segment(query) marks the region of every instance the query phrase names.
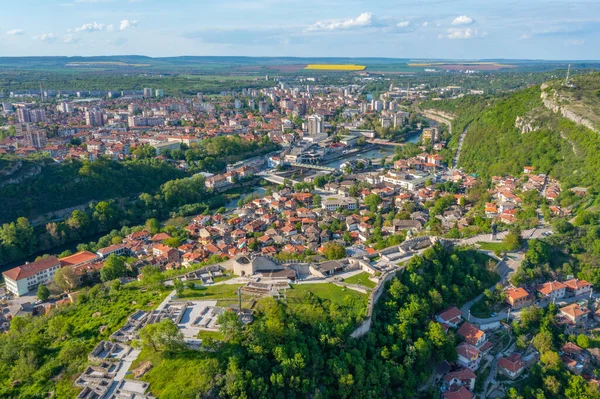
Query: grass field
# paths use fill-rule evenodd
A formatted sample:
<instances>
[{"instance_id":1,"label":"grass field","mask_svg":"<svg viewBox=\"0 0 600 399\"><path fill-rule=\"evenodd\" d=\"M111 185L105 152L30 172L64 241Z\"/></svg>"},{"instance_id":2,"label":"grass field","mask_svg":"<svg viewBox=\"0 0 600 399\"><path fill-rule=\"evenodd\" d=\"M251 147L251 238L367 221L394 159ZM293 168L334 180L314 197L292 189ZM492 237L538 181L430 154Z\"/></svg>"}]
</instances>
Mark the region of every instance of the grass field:
<instances>
[{"instance_id":1,"label":"grass field","mask_svg":"<svg viewBox=\"0 0 600 399\"><path fill-rule=\"evenodd\" d=\"M219 331L214 331L200 330L197 336L198 339L206 339L210 338L216 340L221 340L221 342L225 338L223 333Z\"/></svg>"},{"instance_id":2,"label":"grass field","mask_svg":"<svg viewBox=\"0 0 600 399\"><path fill-rule=\"evenodd\" d=\"M291 290L287 290L287 297L290 303L297 301L302 301L309 292L320 298L328 300L338 305L346 305L348 300L348 299L361 301L366 305L367 296L356 291L343 288L333 284L327 283L322 284L309 284L293 285Z\"/></svg>"},{"instance_id":3,"label":"grass field","mask_svg":"<svg viewBox=\"0 0 600 399\"><path fill-rule=\"evenodd\" d=\"M177 295L178 299L189 299L206 300L229 299L233 299L237 298L237 289L244 285L228 284L219 284L221 285L206 286L198 287L194 289L190 289L188 288L184 289L181 295Z\"/></svg>"},{"instance_id":4,"label":"grass field","mask_svg":"<svg viewBox=\"0 0 600 399\"><path fill-rule=\"evenodd\" d=\"M479 243L481 249L490 251L494 251L495 253L508 252L508 248L505 243L501 242L489 243L491 242L483 242Z\"/></svg>"},{"instance_id":5,"label":"grass field","mask_svg":"<svg viewBox=\"0 0 600 399\"><path fill-rule=\"evenodd\" d=\"M366 69L366 66L350 64L309 64L303 69L308 70L315 70L336 71L361 71Z\"/></svg>"},{"instance_id":6,"label":"grass field","mask_svg":"<svg viewBox=\"0 0 600 399\"><path fill-rule=\"evenodd\" d=\"M154 352L150 349L143 349L139 357L133 364L130 370L135 370L143 361L150 361L154 367L140 379L150 383L151 392L162 399L196 399L199 392L206 393L212 385L217 360L215 354L205 351L186 351L182 353L178 353L176 357L166 356L160 352Z\"/></svg>"},{"instance_id":7,"label":"grass field","mask_svg":"<svg viewBox=\"0 0 600 399\"><path fill-rule=\"evenodd\" d=\"M361 285L368 288L374 288L376 285L376 283L370 280L369 281L370 274L366 272L361 273L353 276L343 280L344 282L348 284L352 284Z\"/></svg>"},{"instance_id":8,"label":"grass field","mask_svg":"<svg viewBox=\"0 0 600 399\"><path fill-rule=\"evenodd\" d=\"M226 281L231 279L235 277L231 275L224 275L226 276L221 276L213 278L214 283Z\"/></svg>"}]
</instances>

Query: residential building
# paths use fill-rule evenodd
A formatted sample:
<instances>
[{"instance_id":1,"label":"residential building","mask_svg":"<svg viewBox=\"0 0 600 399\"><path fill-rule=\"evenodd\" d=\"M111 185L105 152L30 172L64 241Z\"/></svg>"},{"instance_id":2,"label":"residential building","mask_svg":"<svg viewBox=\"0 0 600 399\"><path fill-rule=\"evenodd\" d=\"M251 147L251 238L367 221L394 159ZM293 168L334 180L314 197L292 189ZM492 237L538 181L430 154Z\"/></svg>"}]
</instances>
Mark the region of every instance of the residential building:
<instances>
[{"instance_id":1,"label":"residential building","mask_svg":"<svg viewBox=\"0 0 600 399\"><path fill-rule=\"evenodd\" d=\"M548 282L538 286L537 290L541 297L546 298L544 299L550 300L561 299L565 297L567 285L557 281L552 282Z\"/></svg>"},{"instance_id":2,"label":"residential building","mask_svg":"<svg viewBox=\"0 0 600 399\"><path fill-rule=\"evenodd\" d=\"M476 347L465 342L463 342L456 347L457 355L457 363L474 371L478 369L482 356L481 351Z\"/></svg>"},{"instance_id":3,"label":"residential building","mask_svg":"<svg viewBox=\"0 0 600 399\"><path fill-rule=\"evenodd\" d=\"M459 388L452 389L447 391L443 393L443 399L470 399L474 398L474 396L467 388L463 387L459 387Z\"/></svg>"},{"instance_id":4,"label":"residential building","mask_svg":"<svg viewBox=\"0 0 600 399\"><path fill-rule=\"evenodd\" d=\"M519 287L517 288L512 287L505 290L506 296L506 302L510 305L512 309L519 309L526 306L530 306L533 302L533 297L524 289Z\"/></svg>"},{"instance_id":5,"label":"residential building","mask_svg":"<svg viewBox=\"0 0 600 399\"><path fill-rule=\"evenodd\" d=\"M498 371L506 376L511 379L514 379L521 375L524 370L525 370L526 366L525 362L522 360L521 355L517 353L514 353L507 357L501 357L498 361Z\"/></svg>"},{"instance_id":6,"label":"residential building","mask_svg":"<svg viewBox=\"0 0 600 399\"><path fill-rule=\"evenodd\" d=\"M115 244L98 250L97 253L101 258L105 258L113 254L120 256L126 254L127 250L127 248L122 244Z\"/></svg>"},{"instance_id":7,"label":"residential building","mask_svg":"<svg viewBox=\"0 0 600 399\"><path fill-rule=\"evenodd\" d=\"M462 321L462 315L460 311L457 307L451 307L436 315L435 317L438 322L448 327L456 328Z\"/></svg>"},{"instance_id":8,"label":"residential building","mask_svg":"<svg viewBox=\"0 0 600 399\"><path fill-rule=\"evenodd\" d=\"M52 280L57 270L62 267L59 261L54 255L46 258L11 269L3 273L6 284L6 288L16 296L23 295L37 287L40 284L44 284Z\"/></svg>"},{"instance_id":9,"label":"residential building","mask_svg":"<svg viewBox=\"0 0 600 399\"><path fill-rule=\"evenodd\" d=\"M444 376L444 385L449 387L454 386L463 386L468 389L472 391L475 387L476 376L472 370L468 368L465 368L460 370L454 371L449 373Z\"/></svg>"},{"instance_id":10,"label":"residential building","mask_svg":"<svg viewBox=\"0 0 600 399\"><path fill-rule=\"evenodd\" d=\"M324 132L323 121L323 117L315 114L308 117L308 133L309 135L313 135L320 134Z\"/></svg>"},{"instance_id":11,"label":"residential building","mask_svg":"<svg viewBox=\"0 0 600 399\"><path fill-rule=\"evenodd\" d=\"M560 309L560 314L564 316L568 319L574 324L578 326L582 325L588 318L588 310L577 303L574 303L561 308Z\"/></svg>"},{"instance_id":12,"label":"residential building","mask_svg":"<svg viewBox=\"0 0 600 399\"><path fill-rule=\"evenodd\" d=\"M100 109L96 108L87 109L85 113L86 125L93 127L99 127L104 125L104 115L102 111Z\"/></svg>"},{"instance_id":13,"label":"residential building","mask_svg":"<svg viewBox=\"0 0 600 399\"><path fill-rule=\"evenodd\" d=\"M487 340L485 332L476 327L469 322L465 322L457 331L458 335L462 336L467 343L474 346L478 347L478 348L482 346Z\"/></svg>"},{"instance_id":14,"label":"residential building","mask_svg":"<svg viewBox=\"0 0 600 399\"><path fill-rule=\"evenodd\" d=\"M566 287L566 292L567 296L571 297L588 295L592 292L593 288L592 284L584 280L580 280L575 278L565 281L564 283Z\"/></svg>"}]
</instances>

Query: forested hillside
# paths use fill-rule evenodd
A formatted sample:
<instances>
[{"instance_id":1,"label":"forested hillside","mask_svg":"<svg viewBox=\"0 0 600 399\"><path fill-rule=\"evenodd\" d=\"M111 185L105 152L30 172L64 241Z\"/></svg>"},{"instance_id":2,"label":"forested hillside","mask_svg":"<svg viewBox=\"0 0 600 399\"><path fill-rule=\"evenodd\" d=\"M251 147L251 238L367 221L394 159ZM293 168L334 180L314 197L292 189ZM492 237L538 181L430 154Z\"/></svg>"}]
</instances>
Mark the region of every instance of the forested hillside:
<instances>
[{"instance_id":1,"label":"forested hillside","mask_svg":"<svg viewBox=\"0 0 600 399\"><path fill-rule=\"evenodd\" d=\"M561 116L553 113L543 105L540 87L536 86L515 93L507 97L494 101L481 97L478 104L462 99L445 102L429 102L427 106L452 112L457 116L457 120L468 127L458 167L486 178L496 175L511 174L517 175L521 173L524 166L534 166L537 171L555 177L568 187L598 185L597 177L600 173L600 135Z\"/></svg>"},{"instance_id":2,"label":"forested hillside","mask_svg":"<svg viewBox=\"0 0 600 399\"><path fill-rule=\"evenodd\" d=\"M158 161L148 162L129 161L121 163L105 159L100 159L93 162L75 160L58 165L50 158L37 159L3 160L6 165L11 164L15 169L14 173L0 176L0 222L11 221L21 216L34 217L49 212L81 204L91 200L100 200L140 194L142 192L155 192L165 181L184 177L184 173L167 163ZM13 169L8 166L2 170Z\"/></svg>"}]
</instances>

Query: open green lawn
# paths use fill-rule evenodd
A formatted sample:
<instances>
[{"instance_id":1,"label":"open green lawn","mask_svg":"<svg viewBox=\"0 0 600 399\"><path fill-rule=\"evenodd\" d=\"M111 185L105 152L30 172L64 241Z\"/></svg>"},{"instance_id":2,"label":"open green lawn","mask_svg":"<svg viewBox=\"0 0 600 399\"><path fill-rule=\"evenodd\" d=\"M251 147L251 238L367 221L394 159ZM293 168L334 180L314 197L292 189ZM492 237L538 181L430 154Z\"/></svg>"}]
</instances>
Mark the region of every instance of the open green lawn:
<instances>
[{"instance_id":1,"label":"open green lawn","mask_svg":"<svg viewBox=\"0 0 600 399\"><path fill-rule=\"evenodd\" d=\"M232 275L223 275L225 276L214 277L213 280L215 283L229 280L235 277Z\"/></svg>"},{"instance_id":2,"label":"open green lawn","mask_svg":"<svg viewBox=\"0 0 600 399\"><path fill-rule=\"evenodd\" d=\"M204 286L200 286L194 289L185 288L178 298L179 299L199 299L206 300L229 299L233 299L237 298L237 289L244 285L232 284L219 284L221 285Z\"/></svg>"},{"instance_id":3,"label":"open green lawn","mask_svg":"<svg viewBox=\"0 0 600 399\"><path fill-rule=\"evenodd\" d=\"M350 300L362 302L366 308L367 295L329 283L323 283L319 284L307 284L293 285L291 289L287 291L287 298L290 303L304 301L309 292L320 298L328 300L338 305L346 305L349 299Z\"/></svg>"},{"instance_id":4,"label":"open green lawn","mask_svg":"<svg viewBox=\"0 0 600 399\"><path fill-rule=\"evenodd\" d=\"M501 242L482 242L480 243L479 244L480 248L484 250L494 251L495 253L506 252L508 251L508 248L505 243Z\"/></svg>"},{"instance_id":5,"label":"open green lawn","mask_svg":"<svg viewBox=\"0 0 600 399\"><path fill-rule=\"evenodd\" d=\"M150 361L153 367L140 379L149 383L152 394L163 399L195 399L204 395L196 396L200 393L207 394L215 377L215 370L218 370L218 361L215 354L211 352L190 350L180 353L175 356L168 356L160 352L154 352L150 349L143 349L140 355L129 370L132 371L145 361Z\"/></svg>"},{"instance_id":6,"label":"open green lawn","mask_svg":"<svg viewBox=\"0 0 600 399\"><path fill-rule=\"evenodd\" d=\"M200 330L197 336L198 339L206 339L210 338L216 340L224 340L224 335L221 331L216 331Z\"/></svg>"},{"instance_id":7,"label":"open green lawn","mask_svg":"<svg viewBox=\"0 0 600 399\"><path fill-rule=\"evenodd\" d=\"M361 273L353 276L343 280L344 282L348 284L352 284L361 285L368 288L374 288L377 284L369 279L370 275L370 274L366 272Z\"/></svg>"}]
</instances>

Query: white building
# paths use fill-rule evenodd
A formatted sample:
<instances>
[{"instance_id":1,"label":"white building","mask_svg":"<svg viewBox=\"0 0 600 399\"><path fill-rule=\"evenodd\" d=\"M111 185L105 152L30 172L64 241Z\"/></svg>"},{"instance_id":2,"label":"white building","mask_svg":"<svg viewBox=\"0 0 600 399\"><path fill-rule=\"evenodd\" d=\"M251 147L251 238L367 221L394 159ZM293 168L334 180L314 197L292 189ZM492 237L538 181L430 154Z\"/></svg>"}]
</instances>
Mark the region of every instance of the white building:
<instances>
[{"instance_id":1,"label":"white building","mask_svg":"<svg viewBox=\"0 0 600 399\"><path fill-rule=\"evenodd\" d=\"M59 261L55 256L51 256L34 262L25 264L9 270L3 273L7 289L17 296L23 295L34 289L40 284L44 284L53 280L54 275L61 266Z\"/></svg>"},{"instance_id":2,"label":"white building","mask_svg":"<svg viewBox=\"0 0 600 399\"><path fill-rule=\"evenodd\" d=\"M324 130L323 125L323 118L319 115L313 115L308 117L308 131L309 135L314 135L323 133Z\"/></svg>"}]
</instances>

